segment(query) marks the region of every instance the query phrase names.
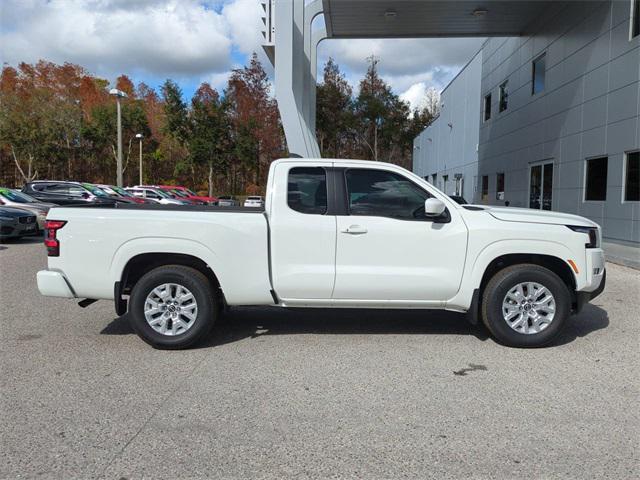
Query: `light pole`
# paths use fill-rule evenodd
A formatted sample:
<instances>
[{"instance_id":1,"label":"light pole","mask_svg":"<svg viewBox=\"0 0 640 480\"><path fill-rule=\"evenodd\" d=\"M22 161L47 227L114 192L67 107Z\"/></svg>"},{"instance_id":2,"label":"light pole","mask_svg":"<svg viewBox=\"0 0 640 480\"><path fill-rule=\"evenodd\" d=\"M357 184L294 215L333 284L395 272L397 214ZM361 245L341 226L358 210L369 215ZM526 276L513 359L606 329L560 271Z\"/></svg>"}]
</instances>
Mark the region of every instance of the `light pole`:
<instances>
[{"instance_id":1,"label":"light pole","mask_svg":"<svg viewBox=\"0 0 640 480\"><path fill-rule=\"evenodd\" d=\"M121 110L120 99L127 97L126 93L120 90L114 88L109 91L109 94L116 97L117 111L117 180L117 187L123 187L122 162L122 133L121 114Z\"/></svg>"},{"instance_id":2,"label":"light pole","mask_svg":"<svg viewBox=\"0 0 640 480\"><path fill-rule=\"evenodd\" d=\"M144 137L143 134L139 133L135 136L139 141L139 185L143 185L144 184L143 179L143 167L142 146L142 142Z\"/></svg>"}]
</instances>

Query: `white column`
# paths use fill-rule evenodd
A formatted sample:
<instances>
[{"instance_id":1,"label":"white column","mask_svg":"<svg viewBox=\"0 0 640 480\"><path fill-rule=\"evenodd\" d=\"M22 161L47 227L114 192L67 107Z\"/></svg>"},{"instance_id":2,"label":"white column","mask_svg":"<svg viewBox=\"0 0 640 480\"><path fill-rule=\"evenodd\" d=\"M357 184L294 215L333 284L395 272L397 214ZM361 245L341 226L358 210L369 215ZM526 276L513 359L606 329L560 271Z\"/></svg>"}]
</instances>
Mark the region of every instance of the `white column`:
<instances>
[{"instance_id":1,"label":"white column","mask_svg":"<svg viewBox=\"0 0 640 480\"><path fill-rule=\"evenodd\" d=\"M309 4L314 6L310 11L317 11L312 15L308 13L305 20L305 9L304 0L275 0L275 93L290 153L306 157L320 156L319 149L314 131L309 127L316 122L311 120L311 112L315 115L315 94L313 109L310 105L311 90L315 91L315 81L312 77L312 68L310 62L310 40L305 41L305 31L311 36L310 24L315 16L321 12L315 2Z\"/></svg>"}]
</instances>

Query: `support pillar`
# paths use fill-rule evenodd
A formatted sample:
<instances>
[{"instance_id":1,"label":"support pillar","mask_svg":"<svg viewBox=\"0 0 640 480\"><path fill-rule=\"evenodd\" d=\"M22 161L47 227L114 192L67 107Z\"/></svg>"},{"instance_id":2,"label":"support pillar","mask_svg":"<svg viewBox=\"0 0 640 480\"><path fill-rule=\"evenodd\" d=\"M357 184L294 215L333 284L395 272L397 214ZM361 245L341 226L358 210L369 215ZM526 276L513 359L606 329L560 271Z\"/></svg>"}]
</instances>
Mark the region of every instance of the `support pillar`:
<instances>
[{"instance_id":1,"label":"support pillar","mask_svg":"<svg viewBox=\"0 0 640 480\"><path fill-rule=\"evenodd\" d=\"M315 134L315 79L317 42L312 45L311 25L315 17L322 12L322 0L317 0L305 7L304 0L275 0L275 93L290 153L304 157L319 157L320 153Z\"/></svg>"}]
</instances>

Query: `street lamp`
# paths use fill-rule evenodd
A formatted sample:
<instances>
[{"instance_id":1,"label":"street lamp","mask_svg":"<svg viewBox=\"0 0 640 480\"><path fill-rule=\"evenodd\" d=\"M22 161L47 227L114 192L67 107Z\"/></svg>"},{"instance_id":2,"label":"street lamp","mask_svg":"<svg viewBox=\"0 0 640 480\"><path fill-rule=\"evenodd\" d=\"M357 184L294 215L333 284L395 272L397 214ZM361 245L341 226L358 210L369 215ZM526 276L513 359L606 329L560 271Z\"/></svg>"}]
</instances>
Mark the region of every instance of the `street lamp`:
<instances>
[{"instance_id":1,"label":"street lamp","mask_svg":"<svg viewBox=\"0 0 640 480\"><path fill-rule=\"evenodd\" d=\"M144 184L143 179L143 170L142 149L142 141L144 137L143 134L139 133L135 136L139 141L139 185L143 185Z\"/></svg>"},{"instance_id":2,"label":"street lamp","mask_svg":"<svg viewBox=\"0 0 640 480\"><path fill-rule=\"evenodd\" d=\"M122 162L122 135L121 114L121 110L120 99L127 97L126 93L115 88L109 91L109 94L116 97L117 111L117 157L117 187L123 187Z\"/></svg>"}]
</instances>

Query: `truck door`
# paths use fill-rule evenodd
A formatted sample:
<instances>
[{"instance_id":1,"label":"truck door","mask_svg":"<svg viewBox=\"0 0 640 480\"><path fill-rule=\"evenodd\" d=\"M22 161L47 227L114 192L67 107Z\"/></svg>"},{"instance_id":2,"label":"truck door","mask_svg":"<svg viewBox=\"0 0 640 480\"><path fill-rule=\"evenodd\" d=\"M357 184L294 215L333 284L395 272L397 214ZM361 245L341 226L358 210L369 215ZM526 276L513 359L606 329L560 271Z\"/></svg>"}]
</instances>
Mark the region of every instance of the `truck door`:
<instances>
[{"instance_id":1,"label":"truck door","mask_svg":"<svg viewBox=\"0 0 640 480\"><path fill-rule=\"evenodd\" d=\"M347 168L345 172L347 215L337 217L336 281L333 298L337 300L381 300L441 302L454 296L459 289L465 260L467 239L467 228L457 212L448 210L449 223L436 223L424 216L424 201L433 195L421 186L402 174L381 168Z\"/></svg>"},{"instance_id":2,"label":"truck door","mask_svg":"<svg viewBox=\"0 0 640 480\"><path fill-rule=\"evenodd\" d=\"M271 188L271 202L269 206L270 240L272 279L275 291L281 299L330 299L334 285L335 273L336 217L330 210L330 205L333 201L329 195L331 163L327 162L324 166L306 166L304 162L285 162L277 165L274 170Z\"/></svg>"}]
</instances>

